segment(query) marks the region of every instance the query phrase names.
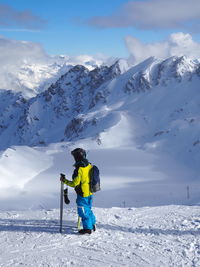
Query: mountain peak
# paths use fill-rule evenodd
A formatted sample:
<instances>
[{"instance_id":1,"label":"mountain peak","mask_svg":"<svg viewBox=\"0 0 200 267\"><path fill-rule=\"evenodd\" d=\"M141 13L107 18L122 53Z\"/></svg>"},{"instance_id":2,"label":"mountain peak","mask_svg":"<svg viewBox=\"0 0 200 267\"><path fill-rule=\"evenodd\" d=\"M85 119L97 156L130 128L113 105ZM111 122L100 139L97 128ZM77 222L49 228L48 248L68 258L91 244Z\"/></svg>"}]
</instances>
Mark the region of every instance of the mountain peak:
<instances>
[{"instance_id":1,"label":"mountain peak","mask_svg":"<svg viewBox=\"0 0 200 267\"><path fill-rule=\"evenodd\" d=\"M181 82L183 79L187 81L191 80L193 76L197 73L200 67L200 63L185 56L178 57L174 56L164 60L160 60L152 57L139 64L136 66L132 67L132 75L127 84L125 91L128 92L135 91L139 92L141 91L145 91L155 86L166 86L170 83L177 82Z\"/></svg>"},{"instance_id":2,"label":"mountain peak","mask_svg":"<svg viewBox=\"0 0 200 267\"><path fill-rule=\"evenodd\" d=\"M118 74L116 75L122 74L127 71L130 67L130 66L127 61L128 60L122 59L118 59L111 67L114 73Z\"/></svg>"}]
</instances>

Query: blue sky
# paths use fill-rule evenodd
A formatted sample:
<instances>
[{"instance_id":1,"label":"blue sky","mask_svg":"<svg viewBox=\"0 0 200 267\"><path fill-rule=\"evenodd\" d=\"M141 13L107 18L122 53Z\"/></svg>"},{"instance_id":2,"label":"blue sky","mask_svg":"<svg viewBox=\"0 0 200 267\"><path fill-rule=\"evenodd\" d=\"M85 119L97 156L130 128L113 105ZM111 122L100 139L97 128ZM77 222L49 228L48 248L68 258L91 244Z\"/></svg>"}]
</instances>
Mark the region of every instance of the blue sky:
<instances>
[{"instance_id":1,"label":"blue sky","mask_svg":"<svg viewBox=\"0 0 200 267\"><path fill-rule=\"evenodd\" d=\"M112 13L115 10L126 1L120 0L103 0L99 1L93 0L60 0L56 1L52 0L40 0L42 1L34 0L20 0L16 1L10 0L0 1L0 2L11 6L18 11L29 9L32 13L47 21L38 32L28 32L1 31L1 29L7 30L25 28L18 25L13 25L12 27L0 26L0 34L10 38L13 38L19 40L27 40L41 43L47 52L51 54L68 54L72 55L85 54L91 54L102 53L108 55L118 55L125 56L127 53L126 49L124 45L123 37L127 32L132 30L123 29L119 31L118 29L97 29L88 25L84 25L76 21L77 18L86 19L94 15L99 15Z\"/></svg>"},{"instance_id":2,"label":"blue sky","mask_svg":"<svg viewBox=\"0 0 200 267\"><path fill-rule=\"evenodd\" d=\"M137 0L133 1L121 0L27 0L6 0L0 2L0 35L10 39L23 40L39 43L45 50L49 54L65 54L73 56L83 54L87 54L91 55L100 54L117 57L128 57L133 46L146 48L145 44L155 44L159 42L163 42L172 34L178 32L185 34L189 33L192 40L198 42L199 38L200 6L197 0ZM127 37L132 35L132 39Z\"/></svg>"}]
</instances>

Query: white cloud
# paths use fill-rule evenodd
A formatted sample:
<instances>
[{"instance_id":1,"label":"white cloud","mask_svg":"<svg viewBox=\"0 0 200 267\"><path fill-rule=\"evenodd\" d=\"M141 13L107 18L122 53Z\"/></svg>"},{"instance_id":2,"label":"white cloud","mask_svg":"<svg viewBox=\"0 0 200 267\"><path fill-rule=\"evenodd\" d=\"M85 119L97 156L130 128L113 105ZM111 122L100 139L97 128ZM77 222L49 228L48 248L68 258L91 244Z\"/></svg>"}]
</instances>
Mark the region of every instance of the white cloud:
<instances>
[{"instance_id":1,"label":"white cloud","mask_svg":"<svg viewBox=\"0 0 200 267\"><path fill-rule=\"evenodd\" d=\"M44 50L41 45L36 43L25 41L21 41L9 39L2 36L0 36L0 89L19 89L20 85L17 79L20 68L25 63L32 64L39 63L43 64L48 62L51 60ZM14 81L14 77L16 77Z\"/></svg>"},{"instance_id":2,"label":"white cloud","mask_svg":"<svg viewBox=\"0 0 200 267\"><path fill-rule=\"evenodd\" d=\"M40 44L35 43L27 41L21 41L9 39L2 36L0 36L0 65L2 66L11 64L12 65L19 65L23 63L24 61L33 63L39 61L44 61L48 59L48 56L43 49Z\"/></svg>"},{"instance_id":3,"label":"white cloud","mask_svg":"<svg viewBox=\"0 0 200 267\"><path fill-rule=\"evenodd\" d=\"M127 36L125 39L125 42L131 56L131 61L135 64L140 62L144 60L149 57L153 56L159 58L165 58L173 56L180 56L184 55L188 56L192 58L200 58L200 43L195 42L190 34L186 34L181 32L177 33L174 33L169 36L168 40L160 42L148 43L144 43L140 41L140 40L136 38L131 36Z\"/></svg>"},{"instance_id":4,"label":"white cloud","mask_svg":"<svg viewBox=\"0 0 200 267\"><path fill-rule=\"evenodd\" d=\"M21 65L25 62L29 64L38 63L52 63L57 62L61 64L65 62L69 64L75 65L77 64L90 65L90 63L96 65L100 65L104 63L107 63L115 61L115 58L109 57L102 54L90 55L86 55L86 54L74 56L62 55L50 55L46 53L42 46L38 43L27 41L22 41L11 39L6 38L0 35L0 70L5 66L10 66L10 67L14 66L16 67Z\"/></svg>"},{"instance_id":5,"label":"white cloud","mask_svg":"<svg viewBox=\"0 0 200 267\"><path fill-rule=\"evenodd\" d=\"M61 64L66 63L74 65L78 64L89 65L100 65L106 62L113 61L115 60L102 54L93 55L89 55L83 54L85 55L69 56L65 55L61 56L53 55L48 55L40 44L32 42L26 41L22 41L11 39L5 38L4 36L0 36L0 72L5 68L17 68L24 63L32 64L37 63L48 64L57 62Z\"/></svg>"},{"instance_id":6,"label":"white cloud","mask_svg":"<svg viewBox=\"0 0 200 267\"><path fill-rule=\"evenodd\" d=\"M149 0L141 1L138 0L134 1L130 1L124 4L119 11L109 16L99 16L93 17L87 21L92 26L107 28L129 27L131 26L142 29L159 29L168 28L175 29L187 28L194 29L194 27L199 27L200 19L200 0Z\"/></svg>"},{"instance_id":7,"label":"white cloud","mask_svg":"<svg viewBox=\"0 0 200 267\"><path fill-rule=\"evenodd\" d=\"M69 64L75 65L78 64L85 65L87 68L91 69L94 67L102 65L107 65L109 66L113 64L117 59L118 58L113 57L109 57L102 54L90 55L83 54L83 55L74 56L70 56L68 59Z\"/></svg>"}]
</instances>

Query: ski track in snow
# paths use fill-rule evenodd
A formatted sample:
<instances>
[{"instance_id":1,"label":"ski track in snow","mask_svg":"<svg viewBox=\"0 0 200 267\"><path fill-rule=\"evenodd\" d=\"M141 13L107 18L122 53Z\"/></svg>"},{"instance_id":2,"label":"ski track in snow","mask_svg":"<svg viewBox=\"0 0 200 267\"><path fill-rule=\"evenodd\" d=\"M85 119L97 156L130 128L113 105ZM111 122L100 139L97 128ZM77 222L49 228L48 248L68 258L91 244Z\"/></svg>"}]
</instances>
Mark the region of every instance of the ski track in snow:
<instances>
[{"instance_id":1,"label":"ski track in snow","mask_svg":"<svg viewBox=\"0 0 200 267\"><path fill-rule=\"evenodd\" d=\"M0 212L0 267L17 266L50 266L54 267L59 266L196 266L200 266L200 210L199 206L175 206L170 206L153 207L135 208L111 208L107 209L99 208L93 208L97 218L97 231L89 235L81 236L77 234L76 224L77 216L75 208L66 208L64 215L63 233L59 234L59 210L15 211L6 212L4 211Z\"/></svg>"}]
</instances>

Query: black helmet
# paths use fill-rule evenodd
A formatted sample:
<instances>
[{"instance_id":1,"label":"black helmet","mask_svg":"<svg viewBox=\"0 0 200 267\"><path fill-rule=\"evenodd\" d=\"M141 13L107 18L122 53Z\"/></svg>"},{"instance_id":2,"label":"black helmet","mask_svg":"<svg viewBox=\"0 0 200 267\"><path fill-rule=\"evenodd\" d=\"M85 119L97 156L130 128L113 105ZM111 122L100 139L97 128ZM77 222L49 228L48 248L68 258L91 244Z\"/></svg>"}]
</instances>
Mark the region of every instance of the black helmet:
<instances>
[{"instance_id":1,"label":"black helmet","mask_svg":"<svg viewBox=\"0 0 200 267\"><path fill-rule=\"evenodd\" d=\"M71 153L74 157L75 161L80 161L86 158L86 151L84 149L80 148L77 148L72 151L71 152Z\"/></svg>"}]
</instances>

